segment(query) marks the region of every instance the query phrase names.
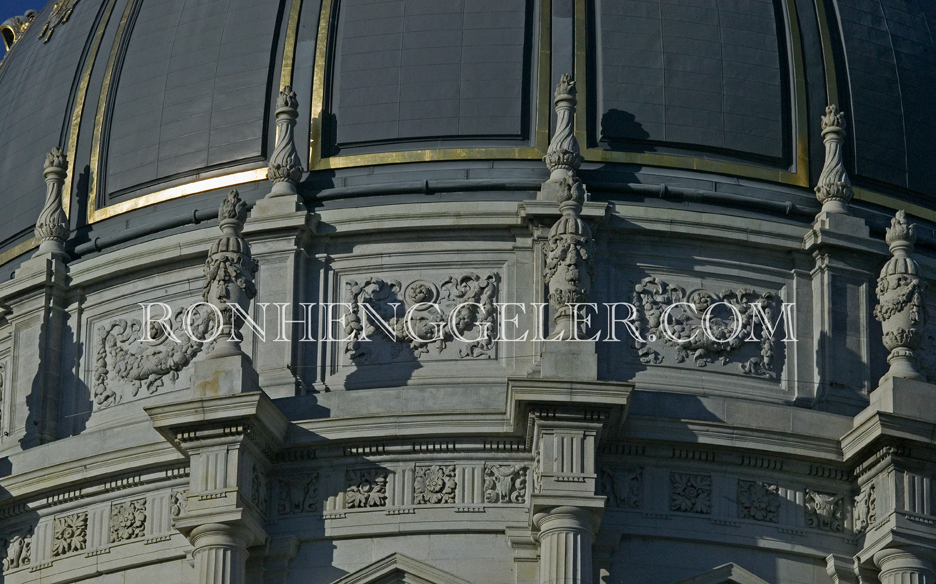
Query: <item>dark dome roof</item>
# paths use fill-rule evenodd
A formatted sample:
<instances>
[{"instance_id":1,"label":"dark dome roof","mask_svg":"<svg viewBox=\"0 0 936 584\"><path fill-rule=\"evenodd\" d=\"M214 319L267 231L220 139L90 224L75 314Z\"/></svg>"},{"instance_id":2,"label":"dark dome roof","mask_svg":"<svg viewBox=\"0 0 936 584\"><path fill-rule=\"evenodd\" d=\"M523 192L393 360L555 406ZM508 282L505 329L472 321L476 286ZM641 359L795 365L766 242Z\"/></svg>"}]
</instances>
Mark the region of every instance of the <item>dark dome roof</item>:
<instances>
[{"instance_id":1,"label":"dark dome roof","mask_svg":"<svg viewBox=\"0 0 936 584\"><path fill-rule=\"evenodd\" d=\"M12 47L0 70L0 191L5 211L0 218L0 252L27 241L45 196L40 164L50 147L63 145L73 165L67 189L73 229L159 201L228 184L261 181L273 140L272 110L280 85L293 84L300 101L300 122L296 130L301 155L311 159L307 184L324 185L340 168L433 160L498 159L539 160L547 146L551 90L560 73L574 70L580 91L576 128L587 161L702 170L808 188L815 183L824 158L818 118L829 101L838 102L848 117L847 165L856 186L926 206L936 191L936 175L926 167L935 159L936 60L931 30L936 30L936 4L922 0L560 0L335 0L322 4L316 0L61 0L48 4Z\"/></svg>"}]
</instances>

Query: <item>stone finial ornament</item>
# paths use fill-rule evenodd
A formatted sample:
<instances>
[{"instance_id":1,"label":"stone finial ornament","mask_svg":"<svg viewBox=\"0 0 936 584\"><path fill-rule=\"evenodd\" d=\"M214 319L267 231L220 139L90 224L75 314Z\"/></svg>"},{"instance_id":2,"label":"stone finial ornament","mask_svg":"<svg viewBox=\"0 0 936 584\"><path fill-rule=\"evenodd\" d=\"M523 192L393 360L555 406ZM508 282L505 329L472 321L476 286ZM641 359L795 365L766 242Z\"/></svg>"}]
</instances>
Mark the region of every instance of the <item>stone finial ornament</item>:
<instances>
[{"instance_id":1,"label":"stone finial ornament","mask_svg":"<svg viewBox=\"0 0 936 584\"><path fill-rule=\"evenodd\" d=\"M887 230L886 239L893 257L884 265L877 282L876 294L879 302L874 311L874 315L882 324L884 345L890 352L888 359L891 368L879 382L883 383L892 377L920 380L926 379L917 369L914 353L921 346L923 329L926 323L926 282L920 276L919 265L909 256L913 251L916 238L913 225L907 222L905 211L899 210L891 223L891 227Z\"/></svg>"},{"instance_id":2,"label":"stone finial ornament","mask_svg":"<svg viewBox=\"0 0 936 584\"><path fill-rule=\"evenodd\" d=\"M551 173L550 179L558 179L565 175L578 169L582 161L579 145L575 137L573 125L576 103L576 90L575 83L570 74L563 74L556 88L554 101L557 117L555 133L548 147L546 155L543 159Z\"/></svg>"},{"instance_id":3,"label":"stone finial ornament","mask_svg":"<svg viewBox=\"0 0 936 584\"><path fill-rule=\"evenodd\" d=\"M550 229L546 249L546 265L545 278L548 284L550 304L555 314L554 321L555 327L549 339L574 339L572 311L568 304L588 302L593 274L593 266L591 261L594 256L595 245L590 228L580 217L586 194L584 186L573 172L560 179L560 195L559 208L562 216Z\"/></svg>"},{"instance_id":4,"label":"stone finial ornament","mask_svg":"<svg viewBox=\"0 0 936 584\"><path fill-rule=\"evenodd\" d=\"M0 24L0 37L2 37L6 50L9 51L12 47L22 36L38 15L38 11L28 9L24 15L11 17Z\"/></svg>"},{"instance_id":5,"label":"stone finial ornament","mask_svg":"<svg viewBox=\"0 0 936 584\"><path fill-rule=\"evenodd\" d=\"M267 196L269 198L294 195L298 194L296 186L300 180L303 172L295 143L294 130L298 115L298 103L295 93L289 85L281 90L277 99L276 120L277 132L276 145L270 159L268 170L268 179L274 183L272 190Z\"/></svg>"},{"instance_id":6,"label":"stone finial ornament","mask_svg":"<svg viewBox=\"0 0 936 584\"><path fill-rule=\"evenodd\" d=\"M825 162L818 183L815 189L818 200L823 204L822 211L830 213L848 214L848 204L854 196L850 180L843 164L843 145L846 133L844 129L846 125L844 114L838 111L836 105L832 104L826 107L826 115L821 118L822 135L825 145Z\"/></svg>"},{"instance_id":7,"label":"stone finial ornament","mask_svg":"<svg viewBox=\"0 0 936 584\"><path fill-rule=\"evenodd\" d=\"M58 0L53 7L51 14L40 32L40 38L42 38L44 43L49 41L53 33L55 28L67 22L79 0Z\"/></svg>"},{"instance_id":8,"label":"stone finial ornament","mask_svg":"<svg viewBox=\"0 0 936 584\"><path fill-rule=\"evenodd\" d=\"M35 235L40 241L40 245L34 257L47 253L65 256L63 244L68 234L67 217L64 212L62 204L62 189L67 173L67 159L61 148L55 147L47 154L44 166L44 175L47 188L46 200L35 227Z\"/></svg>"},{"instance_id":9,"label":"stone finial ornament","mask_svg":"<svg viewBox=\"0 0 936 584\"><path fill-rule=\"evenodd\" d=\"M248 212L247 204L241 200L237 189L232 189L220 206L219 215L219 227L223 234L210 248L209 256L204 267L205 280L203 288L203 297L205 301L219 309L223 316L221 333L214 348L206 358L217 358L241 354L240 341L231 341L232 334L235 338L243 324L242 320L232 318L232 312L226 304L236 304L245 311L249 310L250 300L254 298L257 292L254 282L254 277L259 267L258 263L252 258L249 244L241 235Z\"/></svg>"}]
</instances>

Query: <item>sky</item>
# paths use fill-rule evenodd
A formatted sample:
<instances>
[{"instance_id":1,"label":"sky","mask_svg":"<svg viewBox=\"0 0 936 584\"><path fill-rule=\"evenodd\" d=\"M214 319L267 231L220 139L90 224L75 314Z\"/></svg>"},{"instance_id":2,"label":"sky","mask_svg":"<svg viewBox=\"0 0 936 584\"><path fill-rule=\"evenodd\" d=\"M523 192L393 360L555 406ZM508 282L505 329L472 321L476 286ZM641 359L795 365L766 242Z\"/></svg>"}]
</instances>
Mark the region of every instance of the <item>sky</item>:
<instances>
[{"instance_id":1,"label":"sky","mask_svg":"<svg viewBox=\"0 0 936 584\"><path fill-rule=\"evenodd\" d=\"M18 16L24 14L26 10L30 9L41 10L45 4L45 0L0 0L0 22L1 22L12 16ZM0 42L0 52L4 47Z\"/></svg>"}]
</instances>

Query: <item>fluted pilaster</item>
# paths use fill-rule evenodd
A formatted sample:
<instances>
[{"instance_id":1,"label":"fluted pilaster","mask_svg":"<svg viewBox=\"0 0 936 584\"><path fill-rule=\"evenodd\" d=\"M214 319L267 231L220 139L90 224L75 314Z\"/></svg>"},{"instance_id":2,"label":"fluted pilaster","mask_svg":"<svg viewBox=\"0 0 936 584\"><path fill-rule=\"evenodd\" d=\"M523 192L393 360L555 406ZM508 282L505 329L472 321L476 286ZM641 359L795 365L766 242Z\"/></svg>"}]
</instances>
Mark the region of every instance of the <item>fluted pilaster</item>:
<instances>
[{"instance_id":1,"label":"fluted pilaster","mask_svg":"<svg viewBox=\"0 0 936 584\"><path fill-rule=\"evenodd\" d=\"M251 536L246 529L219 523L212 523L196 527L191 533L189 537L194 547L193 554L198 584L244 584L247 555L247 542Z\"/></svg>"},{"instance_id":2,"label":"fluted pilaster","mask_svg":"<svg viewBox=\"0 0 936 584\"><path fill-rule=\"evenodd\" d=\"M880 569L879 580L881 584L933 584L936 579L936 572L933 561L923 550L915 548L887 548L878 552L874 556L874 562Z\"/></svg>"}]
</instances>

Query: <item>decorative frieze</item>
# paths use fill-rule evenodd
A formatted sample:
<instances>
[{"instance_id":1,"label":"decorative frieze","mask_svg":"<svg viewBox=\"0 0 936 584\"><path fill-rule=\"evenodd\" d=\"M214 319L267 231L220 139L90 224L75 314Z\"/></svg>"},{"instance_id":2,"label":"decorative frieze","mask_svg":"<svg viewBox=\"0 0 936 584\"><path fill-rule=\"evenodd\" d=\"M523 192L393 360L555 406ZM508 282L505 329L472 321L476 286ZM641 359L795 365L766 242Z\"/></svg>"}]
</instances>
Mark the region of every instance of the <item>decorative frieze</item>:
<instances>
[{"instance_id":1,"label":"decorative frieze","mask_svg":"<svg viewBox=\"0 0 936 584\"><path fill-rule=\"evenodd\" d=\"M837 533L842 533L844 529L844 497L840 495L818 492L806 488L805 497L805 516L806 526L815 529Z\"/></svg>"},{"instance_id":2,"label":"decorative frieze","mask_svg":"<svg viewBox=\"0 0 936 584\"><path fill-rule=\"evenodd\" d=\"M301 514L317 511L318 481L319 473L315 470L309 474L303 475L280 477L276 479L277 495L277 515Z\"/></svg>"},{"instance_id":3,"label":"decorative frieze","mask_svg":"<svg viewBox=\"0 0 936 584\"><path fill-rule=\"evenodd\" d=\"M145 533L146 519L146 499L140 499L112 505L110 521L110 542L115 543L143 537Z\"/></svg>"},{"instance_id":4,"label":"decorative frieze","mask_svg":"<svg viewBox=\"0 0 936 584\"><path fill-rule=\"evenodd\" d=\"M641 508L641 497L643 473L643 469L630 470L626 471L607 468L602 468L600 485L602 494L608 497L608 506L619 508Z\"/></svg>"},{"instance_id":5,"label":"decorative frieze","mask_svg":"<svg viewBox=\"0 0 936 584\"><path fill-rule=\"evenodd\" d=\"M170 495L170 519L176 519L184 515L187 511L187 491L173 491Z\"/></svg>"},{"instance_id":6,"label":"decorative frieze","mask_svg":"<svg viewBox=\"0 0 936 584\"><path fill-rule=\"evenodd\" d=\"M31 561L31 554L33 531L32 527L28 527L17 532L10 534L0 542L4 547L4 554L2 562L3 571L5 572L29 566Z\"/></svg>"},{"instance_id":7,"label":"decorative frieze","mask_svg":"<svg viewBox=\"0 0 936 584\"><path fill-rule=\"evenodd\" d=\"M380 469L354 469L347 472L348 485L345 498L346 508L362 508L383 507L387 506L387 495L388 473Z\"/></svg>"},{"instance_id":8,"label":"decorative frieze","mask_svg":"<svg viewBox=\"0 0 936 584\"><path fill-rule=\"evenodd\" d=\"M872 482L863 489L855 499L854 519L855 521L855 532L859 534L871 529L877 522L877 512L876 489L875 483Z\"/></svg>"},{"instance_id":9,"label":"decorative frieze","mask_svg":"<svg viewBox=\"0 0 936 584\"><path fill-rule=\"evenodd\" d=\"M738 509L738 517L766 522L778 523L778 514L780 502L779 486L756 481L739 480L737 497Z\"/></svg>"},{"instance_id":10,"label":"decorative frieze","mask_svg":"<svg viewBox=\"0 0 936 584\"><path fill-rule=\"evenodd\" d=\"M456 353L458 358L491 358L495 357L496 313L494 304L497 298L499 275L491 273L481 276L471 272L446 278L438 284L422 279L411 281L405 287L397 280L388 281L375 277L370 277L360 282L353 280L346 281L346 299L353 306L345 321L344 336L355 335L345 346L345 352L355 364L368 364L405 359L419 359L430 353L430 347L437 354L442 354L454 341L458 340ZM389 325L389 330L384 330L375 320L373 312ZM405 316L409 310L411 314L408 327ZM362 342L361 335L370 339ZM391 332L397 337L393 343Z\"/></svg>"},{"instance_id":11,"label":"decorative frieze","mask_svg":"<svg viewBox=\"0 0 936 584\"><path fill-rule=\"evenodd\" d=\"M61 517L55 518L53 524L53 542L52 557L57 557L76 552L86 551L87 543L88 514L83 512Z\"/></svg>"},{"instance_id":12,"label":"decorative frieze","mask_svg":"<svg viewBox=\"0 0 936 584\"><path fill-rule=\"evenodd\" d=\"M427 467L419 467L415 468L414 492L414 504L450 504L455 503L456 475L454 465L435 465Z\"/></svg>"},{"instance_id":13,"label":"decorative frieze","mask_svg":"<svg viewBox=\"0 0 936 584\"><path fill-rule=\"evenodd\" d=\"M655 277L645 277L634 289L633 302L636 307L641 336L645 341L635 341L641 364L662 364L670 353L675 363L691 362L697 367L705 367L716 362L725 365L734 361L743 374L773 378L777 376L774 335L767 334L760 319L756 317L752 304L759 304L770 323L778 322L778 298L771 292L761 293L749 288L726 289L716 293L701 289L687 290L680 286L667 283ZM724 302L723 310L710 315L708 331L703 330L702 316L709 307ZM688 303L668 312L667 318L670 336L666 336L663 326L664 310L678 303ZM758 338L756 333L760 333L760 340L757 344L746 342L751 337ZM748 350L753 345L760 349L752 356ZM669 348L663 352L661 345ZM740 314L740 323L735 321Z\"/></svg>"},{"instance_id":14,"label":"decorative frieze","mask_svg":"<svg viewBox=\"0 0 936 584\"><path fill-rule=\"evenodd\" d=\"M267 483L265 475L258 469L255 463L251 467L250 496L250 501L258 511L265 514L267 507Z\"/></svg>"},{"instance_id":15,"label":"decorative frieze","mask_svg":"<svg viewBox=\"0 0 936 584\"><path fill-rule=\"evenodd\" d=\"M509 465L491 464L484 467L484 499L486 503L525 503L527 486L527 467L519 464Z\"/></svg>"},{"instance_id":16,"label":"decorative frieze","mask_svg":"<svg viewBox=\"0 0 936 584\"><path fill-rule=\"evenodd\" d=\"M671 473L671 486L670 509L675 511L705 514L711 514L712 494L712 478L707 475L696 475L684 473Z\"/></svg>"}]
</instances>

